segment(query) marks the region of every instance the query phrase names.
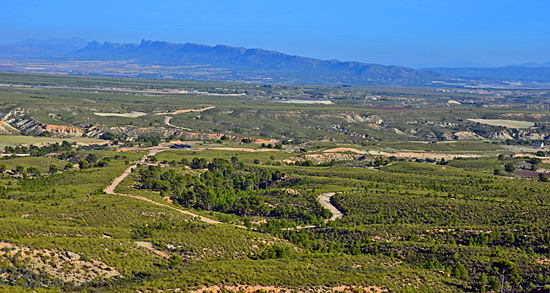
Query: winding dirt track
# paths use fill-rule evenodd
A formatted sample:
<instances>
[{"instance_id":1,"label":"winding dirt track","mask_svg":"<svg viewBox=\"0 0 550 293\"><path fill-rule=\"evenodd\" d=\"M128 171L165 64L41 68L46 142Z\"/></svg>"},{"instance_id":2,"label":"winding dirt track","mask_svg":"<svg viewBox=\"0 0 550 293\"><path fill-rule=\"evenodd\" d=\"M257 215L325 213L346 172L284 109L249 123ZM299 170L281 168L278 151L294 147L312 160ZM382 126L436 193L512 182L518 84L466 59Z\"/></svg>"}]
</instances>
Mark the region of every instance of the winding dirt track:
<instances>
[{"instance_id":1,"label":"winding dirt track","mask_svg":"<svg viewBox=\"0 0 550 293\"><path fill-rule=\"evenodd\" d=\"M164 124L170 127L177 128L175 129L180 129L190 131L192 131L192 129L178 126L176 126L170 123L170 122L172 118L171 116L166 116L164 120Z\"/></svg>"},{"instance_id":2,"label":"winding dirt track","mask_svg":"<svg viewBox=\"0 0 550 293\"><path fill-rule=\"evenodd\" d=\"M156 150L152 150L152 151L145 155L133 165L127 168L121 175L114 179L110 185L103 190L108 194L117 195L122 196L129 197L144 201L160 206L166 207L181 213L194 217L198 217L202 221L206 223L215 224L221 224L221 222L212 219L184 210L165 204L157 202L145 197L128 194L118 193L115 191L117 186L129 175L131 174L132 170L136 168L138 164L145 164L147 157L155 155L164 150Z\"/></svg>"},{"instance_id":3,"label":"winding dirt track","mask_svg":"<svg viewBox=\"0 0 550 293\"><path fill-rule=\"evenodd\" d=\"M183 113L196 112L202 112L211 109L212 109L216 108L212 106L200 109L189 109L177 110L172 112L164 113L157 113L154 115L175 115ZM164 123L166 125L173 128L185 130L189 131L193 130L188 128L172 125L170 122L172 118L171 116L165 116Z\"/></svg>"},{"instance_id":4,"label":"winding dirt track","mask_svg":"<svg viewBox=\"0 0 550 293\"><path fill-rule=\"evenodd\" d=\"M321 194L316 198L323 207L328 209L332 213L332 217L330 219L326 219L325 222L332 221L343 217L343 213L339 210L331 203L331 199L334 194L336 193L332 192L331 193L327 193Z\"/></svg>"},{"instance_id":5,"label":"winding dirt track","mask_svg":"<svg viewBox=\"0 0 550 293\"><path fill-rule=\"evenodd\" d=\"M329 192L331 193L326 193L318 195L317 199L320 204L325 208L329 210L332 214L332 217L329 219L325 219L325 224L329 221L333 221L339 218L343 218L343 213L334 206L330 201L330 199L336 194L333 192ZM288 231L316 228L318 227L314 225L308 225L306 226L298 226L295 228L282 228L282 230L290 230Z\"/></svg>"},{"instance_id":6,"label":"winding dirt track","mask_svg":"<svg viewBox=\"0 0 550 293\"><path fill-rule=\"evenodd\" d=\"M125 178L131 174L132 170L136 168L138 164L145 164L148 157L153 156L165 150L163 149L156 149L151 151L126 169L123 173L113 180L111 184L104 189L104 192L108 194L129 197L148 202L156 205L165 207L190 216L200 218L201 221L212 224L221 224L221 222L184 210L165 204L154 201L146 197L128 194L118 193L116 192L116 188ZM316 198L321 205L332 213L332 217L330 219L326 219L325 222L332 221L343 217L343 213L334 206L330 201L332 197L335 193L333 192L321 194ZM308 226L304 227L300 227L301 229L308 228L313 228L316 226ZM237 225L236 226L244 228L244 227Z\"/></svg>"}]
</instances>

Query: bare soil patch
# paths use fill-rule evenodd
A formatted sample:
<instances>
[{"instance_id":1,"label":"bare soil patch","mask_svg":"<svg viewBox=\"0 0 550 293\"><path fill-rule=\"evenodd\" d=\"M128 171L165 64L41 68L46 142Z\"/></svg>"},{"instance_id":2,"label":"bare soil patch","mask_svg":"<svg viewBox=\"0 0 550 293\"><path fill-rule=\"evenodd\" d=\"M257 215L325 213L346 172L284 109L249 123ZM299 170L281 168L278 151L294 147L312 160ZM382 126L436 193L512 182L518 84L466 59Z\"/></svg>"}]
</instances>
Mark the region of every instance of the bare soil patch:
<instances>
[{"instance_id":1,"label":"bare soil patch","mask_svg":"<svg viewBox=\"0 0 550 293\"><path fill-rule=\"evenodd\" d=\"M501 126L509 128L529 128L534 126L534 122L524 121L515 120L495 119L468 119L469 121L494 126Z\"/></svg>"},{"instance_id":2,"label":"bare soil patch","mask_svg":"<svg viewBox=\"0 0 550 293\"><path fill-rule=\"evenodd\" d=\"M183 109L172 111L174 112L157 113L154 115L175 115L184 113L195 112L202 112L210 109L214 109L216 107L211 106L200 109Z\"/></svg>"},{"instance_id":3,"label":"bare soil patch","mask_svg":"<svg viewBox=\"0 0 550 293\"><path fill-rule=\"evenodd\" d=\"M151 251L157 255L163 257L163 258L167 258L171 257L167 254L154 248L154 244L151 242L138 241L136 242L135 242L138 247L142 247L147 249Z\"/></svg>"},{"instance_id":4,"label":"bare soil patch","mask_svg":"<svg viewBox=\"0 0 550 293\"><path fill-rule=\"evenodd\" d=\"M132 118L136 118L147 115L146 113L142 112L137 112L133 111L129 113L100 113L98 112L94 113L95 115L103 117L119 117Z\"/></svg>"},{"instance_id":5,"label":"bare soil patch","mask_svg":"<svg viewBox=\"0 0 550 293\"><path fill-rule=\"evenodd\" d=\"M352 152L360 154L364 153L365 152L354 148L332 148L334 149L329 149L322 151L325 152Z\"/></svg>"}]
</instances>

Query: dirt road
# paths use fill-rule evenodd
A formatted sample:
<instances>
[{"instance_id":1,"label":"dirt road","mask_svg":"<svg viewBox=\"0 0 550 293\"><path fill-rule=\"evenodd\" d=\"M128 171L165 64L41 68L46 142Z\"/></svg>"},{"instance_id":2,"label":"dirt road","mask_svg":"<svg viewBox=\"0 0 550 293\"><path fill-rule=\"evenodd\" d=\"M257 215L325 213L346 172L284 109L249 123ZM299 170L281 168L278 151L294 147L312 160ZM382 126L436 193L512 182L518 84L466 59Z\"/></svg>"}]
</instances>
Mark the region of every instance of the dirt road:
<instances>
[{"instance_id":1,"label":"dirt road","mask_svg":"<svg viewBox=\"0 0 550 293\"><path fill-rule=\"evenodd\" d=\"M116 188L125 178L131 174L132 170L136 168L138 164L145 164L148 157L153 156L166 149L154 149L130 166L119 176L113 180L111 184L103 190L108 194L129 197L148 202L160 206L166 207L181 213L195 217L200 218L201 221L212 224L221 224L221 222L184 210L175 207L170 205L161 203L142 196L133 195L129 194L117 193ZM325 222L332 221L343 217L343 213L336 208L330 201L331 197L336 193L333 192L329 193L320 194L317 199L321 205L331 211L332 215L331 219L326 219ZM305 227L301 227L302 229L307 228L313 228L316 226L309 226ZM237 226L243 228L242 226L236 225Z\"/></svg>"},{"instance_id":2,"label":"dirt road","mask_svg":"<svg viewBox=\"0 0 550 293\"><path fill-rule=\"evenodd\" d=\"M184 109L178 110L171 112L161 113L157 113L154 115L175 115L183 113L196 112L201 112L215 108L214 106L210 106L200 109Z\"/></svg>"},{"instance_id":3,"label":"dirt road","mask_svg":"<svg viewBox=\"0 0 550 293\"><path fill-rule=\"evenodd\" d=\"M332 217L330 219L326 219L325 222L332 221L343 217L343 213L339 210L331 203L331 199L334 194L336 193L332 192L331 193L327 193L321 194L317 197L317 199L322 206L327 209L332 213Z\"/></svg>"},{"instance_id":4,"label":"dirt road","mask_svg":"<svg viewBox=\"0 0 550 293\"><path fill-rule=\"evenodd\" d=\"M329 219L325 219L325 224L329 221L333 221L339 218L343 218L343 213L334 206L330 201L330 200L335 193L331 192L332 193L326 193L318 195L317 199L320 204L325 208L329 210L332 214L332 217ZM306 226L298 226L294 228L282 228L282 230L292 231L297 230L308 229L317 228L317 226L313 225L308 225Z\"/></svg>"},{"instance_id":5,"label":"dirt road","mask_svg":"<svg viewBox=\"0 0 550 293\"><path fill-rule=\"evenodd\" d=\"M194 217L200 218L200 220L206 223L215 224L221 224L221 222L184 210L175 207L170 205L157 202L145 197L128 194L116 193L116 188L127 176L131 174L132 170L136 168L138 164L144 164L149 156L153 156L164 150L161 149L156 149L143 156L140 160L136 161L135 164L127 168L121 175L114 179L110 185L103 190L108 194L117 195L122 196L129 197L144 201L160 206L166 207L181 213Z\"/></svg>"},{"instance_id":6,"label":"dirt road","mask_svg":"<svg viewBox=\"0 0 550 293\"><path fill-rule=\"evenodd\" d=\"M188 131L192 131L193 130L188 128L177 126L176 126L170 123L170 122L172 118L173 117L167 116L166 116L164 120L164 124L170 127L177 128L175 129L180 129Z\"/></svg>"}]
</instances>

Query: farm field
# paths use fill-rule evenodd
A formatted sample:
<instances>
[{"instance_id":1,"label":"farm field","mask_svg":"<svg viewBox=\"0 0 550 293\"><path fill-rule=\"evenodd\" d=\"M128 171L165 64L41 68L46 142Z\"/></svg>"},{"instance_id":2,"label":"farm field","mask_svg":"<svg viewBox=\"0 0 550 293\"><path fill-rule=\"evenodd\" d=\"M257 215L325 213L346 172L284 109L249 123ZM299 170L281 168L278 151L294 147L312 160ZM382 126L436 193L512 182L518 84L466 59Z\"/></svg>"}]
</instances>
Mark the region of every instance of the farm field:
<instances>
[{"instance_id":1,"label":"farm field","mask_svg":"<svg viewBox=\"0 0 550 293\"><path fill-rule=\"evenodd\" d=\"M495 119L469 119L470 121L495 126L499 126L511 128L529 128L534 126L534 122L524 121L513 120Z\"/></svg>"},{"instance_id":2,"label":"farm field","mask_svg":"<svg viewBox=\"0 0 550 293\"><path fill-rule=\"evenodd\" d=\"M79 291L110 292L207 291L396 292L500 292L500 288L520 292L546 292L550 287L550 149L532 145L548 140L550 115L540 92L524 92L533 95L532 104L516 99L518 93L499 92L504 98L490 100L483 94L467 94L449 89L443 93L432 88L328 87L242 83L196 82L0 73L0 119L20 131L0 134L0 291ZM329 103L293 104L279 101L305 95ZM473 119L508 121L516 126L473 123ZM449 97L462 104L449 106ZM534 128L517 128L531 122Z\"/></svg>"}]
</instances>

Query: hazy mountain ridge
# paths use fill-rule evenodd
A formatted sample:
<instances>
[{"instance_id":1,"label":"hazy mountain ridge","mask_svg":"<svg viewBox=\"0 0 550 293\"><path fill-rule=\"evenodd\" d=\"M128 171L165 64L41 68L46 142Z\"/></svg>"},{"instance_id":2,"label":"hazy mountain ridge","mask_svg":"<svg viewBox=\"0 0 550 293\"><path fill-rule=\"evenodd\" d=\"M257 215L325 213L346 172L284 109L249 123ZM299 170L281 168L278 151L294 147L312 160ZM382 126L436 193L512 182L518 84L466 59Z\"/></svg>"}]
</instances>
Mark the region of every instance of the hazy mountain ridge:
<instances>
[{"instance_id":1,"label":"hazy mountain ridge","mask_svg":"<svg viewBox=\"0 0 550 293\"><path fill-rule=\"evenodd\" d=\"M479 67L474 63L463 61L449 62L447 66L438 66L434 63L431 67L414 69L400 66L389 66L349 61L323 60L286 54L279 52L260 49L251 49L221 45L212 46L190 43L174 43L159 41L142 40L139 44L130 43L90 42L77 38L66 40L27 40L11 45L0 45L0 58L15 60L21 60L72 61L100 61L129 60L147 66L156 65L172 67L171 72L161 68L152 78L161 78L168 75L172 78L187 79L254 81L289 83L338 84L369 85L431 85L433 81L453 82L464 78L470 83L481 80L503 81L516 80L538 82L550 82L550 63L527 63L515 66L499 67ZM142 74L136 71L128 73L134 76ZM72 74L79 74L78 68L74 68ZM194 67L199 66L200 70Z\"/></svg>"},{"instance_id":2,"label":"hazy mountain ridge","mask_svg":"<svg viewBox=\"0 0 550 293\"><path fill-rule=\"evenodd\" d=\"M359 83L405 83L416 84L429 83L434 80L449 80L448 76L438 73L421 71L398 66L388 66L355 62L342 62L334 60L323 60L286 54L278 52L259 49L248 49L223 45L209 46L190 43L180 44L165 42L144 40L139 44L127 44L90 42L85 48L67 55L76 60L126 60L133 59L145 63L156 63L167 66L208 65L212 67L220 67L237 73L242 72L252 73L269 77L285 77L306 81L317 79L330 82Z\"/></svg>"},{"instance_id":3,"label":"hazy mountain ridge","mask_svg":"<svg viewBox=\"0 0 550 293\"><path fill-rule=\"evenodd\" d=\"M550 67L536 67L514 66L506 66L508 67L488 68L451 68L447 67L433 68L424 68L423 70L431 71L458 77L472 79L504 79L519 80L542 81L550 81Z\"/></svg>"},{"instance_id":4,"label":"hazy mountain ridge","mask_svg":"<svg viewBox=\"0 0 550 293\"><path fill-rule=\"evenodd\" d=\"M36 40L32 39L26 40L10 45L0 45L0 57L9 58L47 58L62 57L70 53L80 49L87 45L87 41L75 37L75 38L64 40L66 39Z\"/></svg>"},{"instance_id":5,"label":"hazy mountain ridge","mask_svg":"<svg viewBox=\"0 0 550 293\"><path fill-rule=\"evenodd\" d=\"M541 63L531 62L519 64L510 65L513 66L530 67L550 67L550 61L549 62Z\"/></svg>"}]
</instances>

